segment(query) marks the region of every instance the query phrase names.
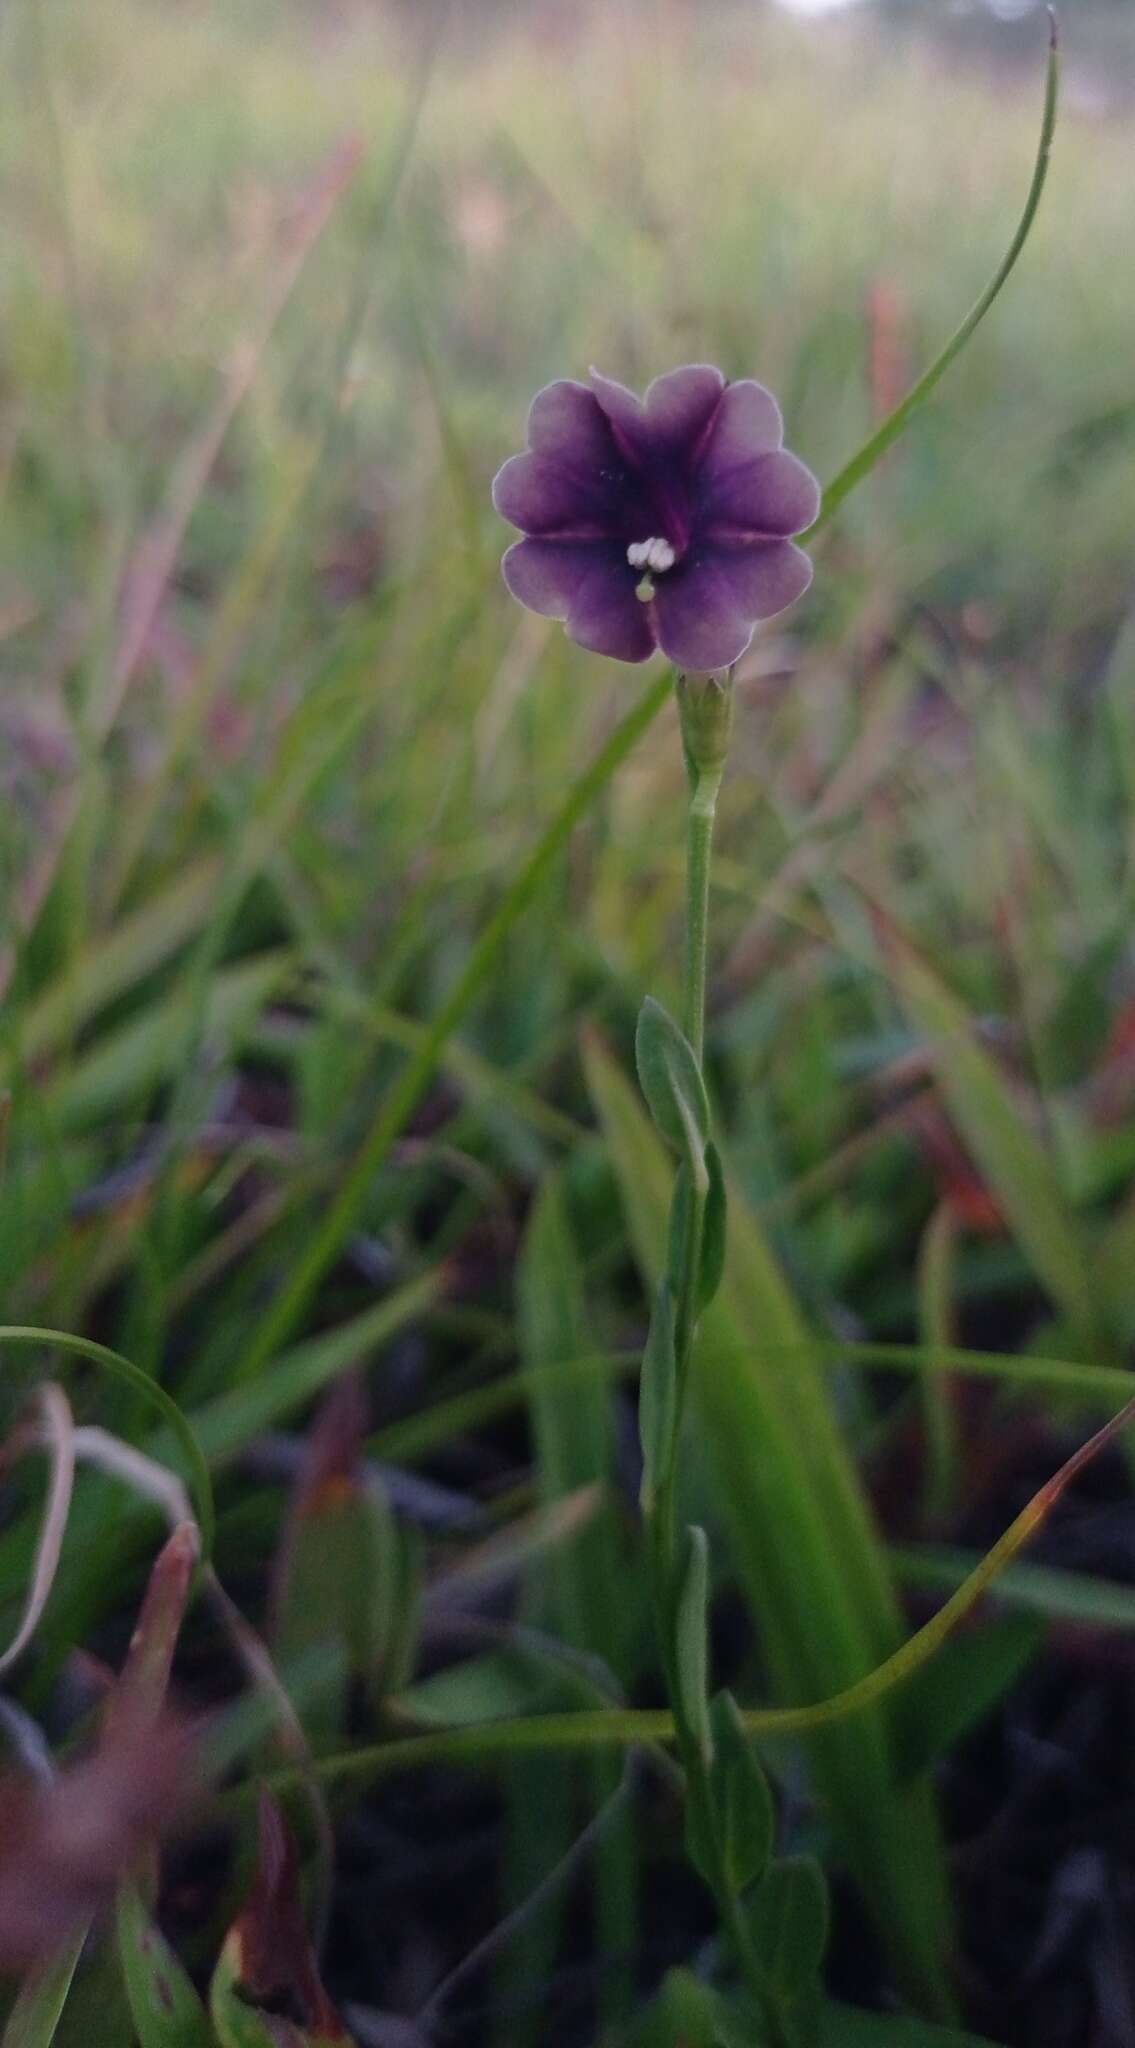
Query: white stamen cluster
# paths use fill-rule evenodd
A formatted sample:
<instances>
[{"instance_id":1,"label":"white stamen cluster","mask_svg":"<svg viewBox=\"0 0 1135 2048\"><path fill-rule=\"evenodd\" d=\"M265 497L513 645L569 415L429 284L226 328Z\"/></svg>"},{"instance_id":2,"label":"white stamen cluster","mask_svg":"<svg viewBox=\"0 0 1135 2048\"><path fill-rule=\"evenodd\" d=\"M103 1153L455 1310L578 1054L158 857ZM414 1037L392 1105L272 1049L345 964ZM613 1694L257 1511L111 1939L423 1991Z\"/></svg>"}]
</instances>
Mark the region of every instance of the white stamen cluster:
<instances>
[{"instance_id":1,"label":"white stamen cluster","mask_svg":"<svg viewBox=\"0 0 1135 2048\"><path fill-rule=\"evenodd\" d=\"M664 537L653 537L630 545L627 549L627 562L633 568L639 568L649 572L663 573L673 567L676 559L674 548Z\"/></svg>"}]
</instances>

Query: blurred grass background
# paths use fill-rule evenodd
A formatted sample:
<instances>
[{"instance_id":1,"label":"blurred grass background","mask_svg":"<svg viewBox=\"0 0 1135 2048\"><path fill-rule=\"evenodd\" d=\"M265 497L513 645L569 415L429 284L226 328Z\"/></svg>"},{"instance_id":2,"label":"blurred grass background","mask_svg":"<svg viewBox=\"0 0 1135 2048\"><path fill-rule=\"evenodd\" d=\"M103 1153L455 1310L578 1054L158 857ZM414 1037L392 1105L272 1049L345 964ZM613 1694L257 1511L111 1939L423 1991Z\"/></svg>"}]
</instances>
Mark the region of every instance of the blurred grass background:
<instances>
[{"instance_id":1,"label":"blurred grass background","mask_svg":"<svg viewBox=\"0 0 1135 2048\"><path fill-rule=\"evenodd\" d=\"M183 1136L223 1088L241 1046L297 1099L307 1171L328 1173L389 1059L340 1014L281 1022L281 988L314 971L324 995L398 1012L399 1030L431 1011L483 910L638 678L592 661L504 601L487 486L540 382L599 361L634 383L687 356L764 377L783 398L791 444L828 475L928 357L991 270L1020 204L1037 124L1038 66L987 79L941 50L849 20L809 27L749 10L628 9L400 15L113 7L6 12L4 530L1 535L7 968L22 953L5 1031L26 1091L13 1121L7 1227L20 1236L22 1158L59 1224L90 1169L126 1163L168 1115L173 1040L138 1031L159 988L181 1020L176 1064ZM861 892L868 885L1019 1036L1057 1114L1101 1047L1126 916L1132 407L1126 361L1127 124L1080 115L1072 95L1048 198L1021 274L931 410L822 545L813 597L749 659L718 891L719 1047L730 1049L766 1195L820 1164L859 1115L885 999ZM473 1032L497 1064L557 1090L581 1002L628 1003L652 976L673 992L677 841L658 821L678 785L673 738L657 732L616 787L585 867L563 882L571 916L530 925ZM60 1298L47 1220L30 1197L15 1306ZM868 1212L835 1201L814 1215L839 1265ZM128 1289L161 1322L181 1256ZM1071 1005L1090 1043L1055 1027Z\"/></svg>"},{"instance_id":2,"label":"blurred grass background","mask_svg":"<svg viewBox=\"0 0 1135 2048\"><path fill-rule=\"evenodd\" d=\"M605 793L461 1026L426 1102L360 1200L351 1238L288 1346L256 1374L264 1405L240 1409L242 1363L380 1105L540 828L642 685L506 602L488 486L541 383L597 365L637 387L678 361L708 358L778 391L792 447L830 476L933 354L996 265L1024 199L1039 118L1043 33L1038 17L970 37L868 9L807 24L761 7L325 8L25 0L2 13L0 518L0 1079L10 1092L0 1243L6 1318L89 1332L165 1378L221 1465L347 1366L382 1361L370 1390L385 1449L502 1526L583 1483L579 1445L477 1422L476 1393L531 1351L513 1282L530 1196L561 1165L592 1325L582 1348L633 1345L643 1330L611 1160L597 1139L577 1053L585 1020L625 1051L644 988L677 1002L681 897L680 750L667 712ZM1132 913L1135 427L1130 368L1130 109L1093 9L1067 8L1068 89L1049 191L1021 269L939 396L819 543L813 593L745 658L716 880L710 1065L737 1175L813 1325L839 1337L970 1343L1119 1363L1135 1330ZM933 1379L917 1402L839 1382L841 1419L895 1537L957 1536L968 1487L967 1418ZM113 1524L105 1485L80 1525L42 1649L41 1682L138 1581L147 1524ZM278 1485L222 1485L221 1565L252 1575L276 1554ZM146 1425L127 1397L90 1385L87 1409L137 1438ZM0 1542L4 1595L15 1601L29 1535L17 1516ZM610 1613L592 1643L633 1681L636 1662ZM629 1415L614 1401L601 1458L621 1471ZM543 1845L521 1826L511 1852L521 1893ZM573 1640L586 1630L567 1603L532 1610Z\"/></svg>"}]
</instances>

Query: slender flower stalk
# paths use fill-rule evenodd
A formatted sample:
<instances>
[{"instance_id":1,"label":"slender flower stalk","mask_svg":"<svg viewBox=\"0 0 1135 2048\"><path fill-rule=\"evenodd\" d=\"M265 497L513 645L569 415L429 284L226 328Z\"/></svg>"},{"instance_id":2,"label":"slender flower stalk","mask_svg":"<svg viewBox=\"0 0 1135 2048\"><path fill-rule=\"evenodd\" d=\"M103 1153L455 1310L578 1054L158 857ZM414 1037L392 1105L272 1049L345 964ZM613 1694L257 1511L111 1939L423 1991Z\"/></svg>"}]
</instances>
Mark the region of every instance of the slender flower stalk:
<instances>
[{"instance_id":1,"label":"slender flower stalk","mask_svg":"<svg viewBox=\"0 0 1135 2048\"><path fill-rule=\"evenodd\" d=\"M570 637L582 646L634 663L660 648L672 659L688 790L684 1030L651 998L643 1005L635 1044L640 1080L656 1125L678 1157L666 1271L655 1304L640 1382L645 1547L660 1655L685 1782L688 1847L730 1935L764 2048L809 2048L816 2029L796 2008L817 1990L826 1908L817 1871L819 1946L804 1994L788 1997L763 1964L751 1895L777 1882L771 1795L730 1694L710 1696L708 1646L708 1544L703 1530L679 1526L678 1495L683 1420L698 1319L720 1282L725 1243L725 1193L703 1074L711 866L716 808L732 734L733 665L749 645L756 622L781 610L808 588L812 565L793 539L817 518L820 493L808 469L782 446L782 422L774 398L752 380L730 385L708 365L688 365L654 381L643 400L593 371L590 387L561 380L539 393L530 410L527 452L506 462L493 485L496 508L525 536L504 555L503 574L511 593L536 612L563 619ZM765 1897L765 1919L775 1927L779 1903Z\"/></svg>"},{"instance_id":2,"label":"slender flower stalk","mask_svg":"<svg viewBox=\"0 0 1135 2048\"><path fill-rule=\"evenodd\" d=\"M732 672L723 676L679 677L676 685L689 790L688 831L686 976L684 1006L685 1031L700 1067L703 1061L706 996L709 885L716 806L731 737L733 709Z\"/></svg>"},{"instance_id":3,"label":"slender flower stalk","mask_svg":"<svg viewBox=\"0 0 1135 2048\"><path fill-rule=\"evenodd\" d=\"M699 1073L704 1064L710 881L716 808L732 731L733 684L731 671L722 676L677 677L676 690L688 785L685 968L683 1010L685 1032ZM696 1292L708 1189L693 1183L687 1203L675 1313L675 1363L676 1397L672 1438L666 1449L659 1490L659 1554L671 1559L674 1547L674 1500L681 1427L697 1313Z\"/></svg>"},{"instance_id":4,"label":"slender flower stalk","mask_svg":"<svg viewBox=\"0 0 1135 2048\"><path fill-rule=\"evenodd\" d=\"M689 1801L706 1819L702 1874L711 1886L749 1991L760 2014L769 2048L791 2048L757 1955L737 1889L730 1882L714 1805L711 1760L689 1716L681 1674L681 1563L677 1535L676 1503L681 1436L696 1325L707 1190L694 1185L689 1189L676 1277L678 1286L674 1325L675 1397L671 1429L653 1507L646 1519L655 1615ZM677 677L676 688L688 782L685 975L683 1011L686 1036L700 1073L704 1063L710 881L716 808L731 734L733 699L732 673L723 676Z\"/></svg>"},{"instance_id":5,"label":"slender flower stalk","mask_svg":"<svg viewBox=\"0 0 1135 2048\"><path fill-rule=\"evenodd\" d=\"M721 775L705 773L699 776L691 795L687 825L688 899L687 953L685 1009L686 1032L699 1064L703 1061L706 994L706 974L709 884L717 800Z\"/></svg>"}]
</instances>

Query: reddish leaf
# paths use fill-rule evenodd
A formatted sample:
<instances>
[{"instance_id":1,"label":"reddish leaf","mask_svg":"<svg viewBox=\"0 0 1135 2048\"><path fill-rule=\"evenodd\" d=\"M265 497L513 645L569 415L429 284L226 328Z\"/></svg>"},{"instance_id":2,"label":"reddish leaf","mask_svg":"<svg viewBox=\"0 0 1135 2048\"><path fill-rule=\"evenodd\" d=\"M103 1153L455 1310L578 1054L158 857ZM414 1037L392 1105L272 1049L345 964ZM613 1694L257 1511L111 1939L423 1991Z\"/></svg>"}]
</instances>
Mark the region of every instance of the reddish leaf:
<instances>
[{"instance_id":1,"label":"reddish leaf","mask_svg":"<svg viewBox=\"0 0 1135 2048\"><path fill-rule=\"evenodd\" d=\"M320 1980L301 1901L295 1845L277 1804L262 1792L259 1809L258 1864L252 1892L227 1937L214 1995L230 2003L232 1998L265 2016L267 2038L290 2042L313 2034L323 2043L350 2039ZM284 2023L274 2028L273 2019Z\"/></svg>"}]
</instances>

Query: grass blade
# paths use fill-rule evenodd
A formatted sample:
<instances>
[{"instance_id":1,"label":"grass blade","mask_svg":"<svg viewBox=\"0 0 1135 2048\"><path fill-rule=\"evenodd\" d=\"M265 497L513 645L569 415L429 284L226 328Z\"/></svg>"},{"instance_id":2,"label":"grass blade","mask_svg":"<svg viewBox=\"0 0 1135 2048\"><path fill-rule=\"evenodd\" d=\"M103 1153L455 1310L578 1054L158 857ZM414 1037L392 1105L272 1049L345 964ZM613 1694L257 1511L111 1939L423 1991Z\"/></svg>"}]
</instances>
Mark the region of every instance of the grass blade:
<instances>
[{"instance_id":1,"label":"grass blade","mask_svg":"<svg viewBox=\"0 0 1135 2048\"><path fill-rule=\"evenodd\" d=\"M995 274L936 359L874 433L825 489L819 517L804 538L805 542L825 525L855 488L873 470L885 452L901 435L914 412L925 402L962 351L994 303L1016 265L1028 239L1046 183L1057 114L1060 66L1056 14L1049 8L1049 46L1043 112L1037 155L1023 213L1004 257Z\"/></svg>"},{"instance_id":2,"label":"grass blade","mask_svg":"<svg viewBox=\"0 0 1135 2048\"><path fill-rule=\"evenodd\" d=\"M484 926L454 986L394 1088L390 1092L343 1179L339 1192L239 1365L235 1378L246 1381L256 1378L301 1322L320 1282L346 1242L371 1183L435 1073L449 1041L489 977L512 928L534 900L578 824L645 731L670 694L670 678L666 672L652 682L575 786L510 884L495 914Z\"/></svg>"},{"instance_id":3,"label":"grass blade","mask_svg":"<svg viewBox=\"0 0 1135 2048\"><path fill-rule=\"evenodd\" d=\"M528 1223L518 1278L521 1342L529 1372L528 1395L544 1501L549 1505L596 1481L606 1489L613 1475L615 1447L610 1380L593 1373L565 1382L547 1369L564 1359L586 1355L588 1332L582 1271L559 1176L546 1179ZM556 1553L554 1583L560 1633L579 1651L595 1652L617 1676L625 1673L629 1628L635 1618L633 1586L629 1586L611 1497L604 1496L596 1516ZM597 1847L597 1913L603 1950L611 1958L627 1958L635 1952L637 1875L633 1835L627 1810L614 1811ZM619 1774L618 1765L604 1757L593 1774L590 1793L597 1811L616 1796ZM621 1970L609 1988L608 2020L624 2007L631 1987ZM546 1842L537 1844L545 1867L550 1859Z\"/></svg>"},{"instance_id":4,"label":"grass blade","mask_svg":"<svg viewBox=\"0 0 1135 2048\"><path fill-rule=\"evenodd\" d=\"M729 1203L729 1249L722 1289L703 1317L695 1352L692 1395L743 1584L759 1622L775 1691L782 1700L818 1699L859 1682L894 1651L901 1638L901 1619L884 1555L846 1451L835 1427L802 1314L757 1225L735 1189ZM925 1785L899 1791L885 1715L828 1731L810 1747L811 1767L842 1847L913 1999L945 2017L951 2008L943 1961L949 1921L944 1868L933 1810ZM665 1254L670 1167L626 1077L594 1041L586 1050L588 1078L610 1149L645 1287L654 1290ZM796 1361L790 1373L764 1356L764 1341L792 1347Z\"/></svg>"},{"instance_id":5,"label":"grass blade","mask_svg":"<svg viewBox=\"0 0 1135 2048\"><path fill-rule=\"evenodd\" d=\"M117 1942L123 1977L139 2048L214 2048L214 2036L202 2004L179 1960L151 1919L135 1883L125 1883L119 1891L116 1920Z\"/></svg>"},{"instance_id":6,"label":"grass blade","mask_svg":"<svg viewBox=\"0 0 1135 2048\"><path fill-rule=\"evenodd\" d=\"M129 1385L157 1409L173 1433L183 1454L194 1495L203 1558L207 1561L211 1554L215 1528L215 1516L209 1471L195 1431L171 1396L150 1376L116 1352L92 1340L49 1329L0 1324L0 1348L8 1345L20 1347L56 1348L88 1360Z\"/></svg>"},{"instance_id":7,"label":"grass blade","mask_svg":"<svg viewBox=\"0 0 1135 2048\"><path fill-rule=\"evenodd\" d=\"M88 1930L84 1926L60 1952L38 1968L25 1980L11 2012L0 2044L0 2048L50 2048L65 2006Z\"/></svg>"},{"instance_id":8,"label":"grass blade","mask_svg":"<svg viewBox=\"0 0 1135 2048\"><path fill-rule=\"evenodd\" d=\"M881 927L884 956L897 994L909 1017L931 1041L934 1064L951 1115L983 1173L1010 1228L1037 1275L1073 1329L1093 1350L1104 1349L1097 1293L1081 1246L1077 1222L1067 1203L1049 1153L1021 1111L1002 1072L980 1042L967 1009L942 980L934 967L888 919Z\"/></svg>"},{"instance_id":9,"label":"grass blade","mask_svg":"<svg viewBox=\"0 0 1135 2048\"><path fill-rule=\"evenodd\" d=\"M858 1683L825 1700L799 1706L750 1710L741 1715L744 1727L755 1738L796 1736L854 1719L924 1667L1039 1532L1067 1489L1135 1420L1133 1399L1080 1447L1037 1492L941 1608L889 1658ZM638 1744L657 1745L674 1741L674 1719L667 1710L620 1709L566 1712L454 1728L405 1738L318 1761L319 1776L336 1783L377 1779L389 1773L444 1762L488 1763L503 1756Z\"/></svg>"}]
</instances>

